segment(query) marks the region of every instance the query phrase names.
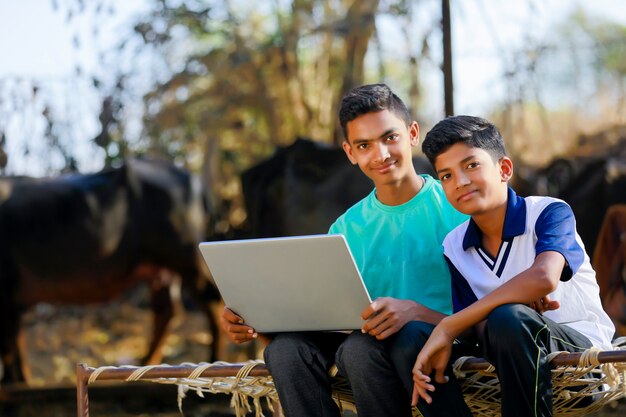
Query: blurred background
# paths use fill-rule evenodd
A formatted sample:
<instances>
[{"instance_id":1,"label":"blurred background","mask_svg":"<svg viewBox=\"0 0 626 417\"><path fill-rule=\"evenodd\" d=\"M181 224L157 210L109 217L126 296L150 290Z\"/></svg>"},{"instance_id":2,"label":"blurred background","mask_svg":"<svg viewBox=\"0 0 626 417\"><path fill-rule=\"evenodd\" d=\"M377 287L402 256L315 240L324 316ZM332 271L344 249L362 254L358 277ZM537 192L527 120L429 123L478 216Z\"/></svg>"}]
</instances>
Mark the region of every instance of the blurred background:
<instances>
[{"instance_id":1,"label":"blurred background","mask_svg":"<svg viewBox=\"0 0 626 417\"><path fill-rule=\"evenodd\" d=\"M336 119L337 104L344 91L361 83L386 82L406 101L424 133L445 114L444 98L442 2L437 0L389 1L385 0L347 1L135 0L26 0L0 4L0 23L5 31L0 40L0 121L1 169L4 174L46 176L70 171L93 172L130 156L145 155L172 160L178 165L208 176L216 199L232 201L228 213L221 213L224 228L239 226L245 219L237 183L239 173L272 154L276 146L290 145L299 136L330 144L341 141ZM454 113L489 117L503 131L510 153L518 164L544 167L553 157L575 152L582 137L614 129L626 123L626 9L620 0L580 1L551 0L505 3L489 0L458 0L450 2L452 99Z\"/></svg>"},{"instance_id":2,"label":"blurred background","mask_svg":"<svg viewBox=\"0 0 626 417\"><path fill-rule=\"evenodd\" d=\"M340 98L349 88L366 83L385 82L402 98L421 127L421 137L439 120L449 114L470 114L488 118L500 128L517 169L520 192L561 196L592 162L603 161L595 169L603 177L611 166L624 175L626 132L626 4L621 0L574 1L558 0L504 2L491 0L23 0L0 2L0 173L4 176L54 177L92 173L107 167L118 168L129 158L142 157L165 161L201 179L210 207L209 238L216 239L324 232L333 218L344 210L345 204L334 206L323 212L295 212L301 223L294 223L289 207L306 202L298 195L326 178L319 172L336 168L314 165L317 150L332 150L342 139L336 115ZM87 361L94 365L137 362L147 348L148 313L143 289L99 309L63 308L42 304L25 315L35 385L72 381L75 361ZM306 170L295 184L285 180L282 191L270 195L286 195L284 205L267 207L246 199L241 176L278 154L277 150L297 149L298 157L287 160ZM165 359L172 362L201 361L210 337L200 316L189 315L176 323L166 345ZM584 239L591 255L608 202L593 197L591 202L602 208ZM64 335L81 334L71 347ZM266 226L271 221L286 222L279 227ZM625 195L609 202L626 202ZM274 209L273 218L261 210ZM119 323L112 334L110 322ZM317 199L333 200L323 193Z\"/></svg>"}]
</instances>

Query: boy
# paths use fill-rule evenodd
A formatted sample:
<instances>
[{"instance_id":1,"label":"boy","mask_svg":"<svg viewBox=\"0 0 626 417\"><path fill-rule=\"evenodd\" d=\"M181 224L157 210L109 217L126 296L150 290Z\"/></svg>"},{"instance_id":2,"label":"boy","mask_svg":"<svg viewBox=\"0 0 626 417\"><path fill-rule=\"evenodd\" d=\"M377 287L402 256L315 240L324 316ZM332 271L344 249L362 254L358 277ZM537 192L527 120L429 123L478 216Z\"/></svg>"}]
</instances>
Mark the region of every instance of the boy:
<instances>
[{"instance_id":1,"label":"boy","mask_svg":"<svg viewBox=\"0 0 626 417\"><path fill-rule=\"evenodd\" d=\"M471 219L454 229L443 241L444 253L451 272L454 314L440 321L418 356L414 369L413 404L420 397L430 403L437 400L431 397L434 390L430 376L433 371L435 382L445 382L444 369L448 361L453 339L472 327L484 355L496 368L501 387L502 401L502 416L552 416L551 374L547 354L554 351L581 351L593 346L608 349L614 332L613 324L602 309L595 275L576 229L572 211L565 202L551 197L518 197L507 184L513 173L513 164L506 154L501 135L494 125L481 118L466 116L456 116L441 120L426 136L421 148L435 168L449 202L460 212L471 215Z\"/></svg>"},{"instance_id":2,"label":"boy","mask_svg":"<svg viewBox=\"0 0 626 417\"><path fill-rule=\"evenodd\" d=\"M358 86L346 94L342 101L339 117L345 138L343 148L350 161L355 164L374 182L375 188L372 193L347 211L330 228L330 233L340 233L345 236L373 301L362 313L364 321L362 331L349 334L316 332L276 334L265 350L264 356L272 374L286 416L340 416L339 410L332 399L328 371L335 362L342 374L350 381L359 417L411 417L412 367L419 350L438 321L451 311L450 276L442 255L441 243L446 234L466 218L448 204L438 182L428 175L417 175L412 162L412 148L418 144L419 126L410 117L405 105L385 84ZM441 387L438 393L441 400L431 405L421 402L417 405L425 416L471 416L458 387L454 381ZM257 333L232 311L226 309L221 322L233 341L242 342L258 337Z\"/></svg>"}]
</instances>

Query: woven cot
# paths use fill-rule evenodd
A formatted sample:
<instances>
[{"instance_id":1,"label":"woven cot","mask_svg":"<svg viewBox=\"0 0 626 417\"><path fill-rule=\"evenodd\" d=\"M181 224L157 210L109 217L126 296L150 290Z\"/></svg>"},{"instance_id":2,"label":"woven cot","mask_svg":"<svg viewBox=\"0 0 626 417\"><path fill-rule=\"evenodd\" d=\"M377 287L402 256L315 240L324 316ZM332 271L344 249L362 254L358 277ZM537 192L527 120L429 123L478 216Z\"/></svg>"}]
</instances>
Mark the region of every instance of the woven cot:
<instances>
[{"instance_id":1,"label":"woven cot","mask_svg":"<svg viewBox=\"0 0 626 417\"><path fill-rule=\"evenodd\" d=\"M182 412L183 399L191 391L202 397L208 394L231 394L231 405L237 416L242 416L254 410L257 417L262 417L262 401L266 400L268 409L273 410L273 404L279 401L270 373L262 361L250 361L237 364L222 362L194 364L188 363L175 366L165 365L138 367L131 366L90 368L82 364L77 365L77 387L78 417L88 417L88 386L99 381L145 381L178 385L178 405ZM571 416L586 415L598 410L607 404L626 396L626 337L615 340L613 351L603 351L593 348L581 353L555 352L551 356L554 398L553 403L555 416ZM454 362L454 371L461 384L466 401L475 416L496 416L500 415L499 386L494 367L481 358L463 357ZM342 410L349 409L354 410L354 405L348 382L331 370L334 399ZM414 416L420 413L414 408Z\"/></svg>"}]
</instances>

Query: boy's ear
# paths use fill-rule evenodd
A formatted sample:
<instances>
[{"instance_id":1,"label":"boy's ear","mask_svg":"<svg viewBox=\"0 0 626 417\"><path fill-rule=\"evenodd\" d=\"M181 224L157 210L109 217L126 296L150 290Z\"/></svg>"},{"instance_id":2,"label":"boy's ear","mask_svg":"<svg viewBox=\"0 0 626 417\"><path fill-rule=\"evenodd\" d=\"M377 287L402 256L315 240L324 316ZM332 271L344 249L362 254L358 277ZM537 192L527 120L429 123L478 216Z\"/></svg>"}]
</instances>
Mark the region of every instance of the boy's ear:
<instances>
[{"instance_id":1,"label":"boy's ear","mask_svg":"<svg viewBox=\"0 0 626 417\"><path fill-rule=\"evenodd\" d=\"M411 146L416 147L419 143L419 126L417 122L413 121L408 127L409 134L410 136L410 140Z\"/></svg>"},{"instance_id":2,"label":"boy's ear","mask_svg":"<svg viewBox=\"0 0 626 417\"><path fill-rule=\"evenodd\" d=\"M507 182L512 178L513 172L513 163L512 161L509 157L505 156L499 160L500 169L501 181L503 182Z\"/></svg>"},{"instance_id":3,"label":"boy's ear","mask_svg":"<svg viewBox=\"0 0 626 417\"><path fill-rule=\"evenodd\" d=\"M352 151L353 151L352 147L348 142L347 140L343 140L342 145L343 149L351 163L356 166L357 162L353 155Z\"/></svg>"}]
</instances>

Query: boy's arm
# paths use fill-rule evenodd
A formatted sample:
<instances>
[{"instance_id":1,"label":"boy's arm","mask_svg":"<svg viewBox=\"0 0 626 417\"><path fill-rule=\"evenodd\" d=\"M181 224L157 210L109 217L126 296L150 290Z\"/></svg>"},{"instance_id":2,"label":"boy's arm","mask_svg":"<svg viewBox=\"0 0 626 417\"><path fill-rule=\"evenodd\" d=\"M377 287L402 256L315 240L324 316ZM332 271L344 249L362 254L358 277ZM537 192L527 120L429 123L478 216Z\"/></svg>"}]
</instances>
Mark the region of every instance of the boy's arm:
<instances>
[{"instance_id":1,"label":"boy's arm","mask_svg":"<svg viewBox=\"0 0 626 417\"><path fill-rule=\"evenodd\" d=\"M561 277L561 273L565 265L565 259L559 252L547 251L538 254L531 267L517 275L507 282L471 305L449 317L445 318L439 325L444 328L455 337L464 330L485 319L492 310L501 305L514 303L529 304L542 299L556 289Z\"/></svg>"},{"instance_id":2,"label":"boy's arm","mask_svg":"<svg viewBox=\"0 0 626 417\"><path fill-rule=\"evenodd\" d=\"M442 383L448 381L443 373L450 357L451 349L454 339L467 329L485 319L492 310L501 305L517 303L522 304L528 304L541 299L555 290L560 280L561 274L565 265L565 260L562 254L552 251L546 251L538 254L531 267L517 275L507 282L471 305L456 313L443 319L436 327L418 356L413 370L415 386L413 394L413 403L416 404L420 396L430 404L431 398L427 391L434 391L434 387L430 382L430 375L434 370L436 382Z\"/></svg>"},{"instance_id":3,"label":"boy's arm","mask_svg":"<svg viewBox=\"0 0 626 417\"><path fill-rule=\"evenodd\" d=\"M362 328L362 332L370 334L380 340L384 339L394 334L410 321L417 320L427 322L435 325L439 323L446 315L411 300L406 300L387 297L381 297L373 301L362 313L362 318L366 321Z\"/></svg>"}]
</instances>

